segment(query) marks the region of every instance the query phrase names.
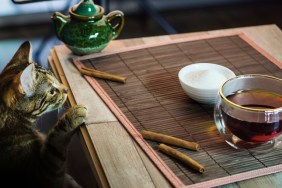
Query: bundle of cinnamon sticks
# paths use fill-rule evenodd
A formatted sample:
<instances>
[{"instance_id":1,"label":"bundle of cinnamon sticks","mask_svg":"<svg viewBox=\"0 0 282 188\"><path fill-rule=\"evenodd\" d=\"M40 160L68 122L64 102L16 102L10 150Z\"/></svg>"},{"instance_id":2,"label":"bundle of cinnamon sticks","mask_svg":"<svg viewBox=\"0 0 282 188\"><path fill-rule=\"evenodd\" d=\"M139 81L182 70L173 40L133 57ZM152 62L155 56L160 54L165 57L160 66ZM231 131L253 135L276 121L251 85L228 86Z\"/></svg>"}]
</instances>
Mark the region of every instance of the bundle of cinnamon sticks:
<instances>
[{"instance_id":1,"label":"bundle of cinnamon sticks","mask_svg":"<svg viewBox=\"0 0 282 188\"><path fill-rule=\"evenodd\" d=\"M190 142L185 140L170 136L150 131L145 130L141 130L141 134L143 138L147 139L161 143L160 145L159 143L158 149L164 153L172 157L181 161L195 170L201 173L204 173L205 169L201 164L187 155L171 147L166 145L167 144L176 146L192 150L197 151L201 148L199 144L194 142Z\"/></svg>"}]
</instances>

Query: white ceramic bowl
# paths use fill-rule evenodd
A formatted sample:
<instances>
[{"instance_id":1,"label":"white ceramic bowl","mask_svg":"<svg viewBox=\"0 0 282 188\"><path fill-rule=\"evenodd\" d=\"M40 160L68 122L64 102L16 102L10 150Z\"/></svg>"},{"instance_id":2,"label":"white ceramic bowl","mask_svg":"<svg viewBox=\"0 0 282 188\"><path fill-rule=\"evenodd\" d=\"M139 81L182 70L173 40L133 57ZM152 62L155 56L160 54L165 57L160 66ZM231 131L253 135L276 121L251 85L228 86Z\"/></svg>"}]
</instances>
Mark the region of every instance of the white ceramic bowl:
<instances>
[{"instance_id":1,"label":"white ceramic bowl","mask_svg":"<svg viewBox=\"0 0 282 188\"><path fill-rule=\"evenodd\" d=\"M201 103L208 104L214 104L220 87L227 80L236 76L233 71L232 71L226 67L217 64L207 63L194 63L196 64L191 64L184 67L179 71L178 76L181 86L187 95L191 98Z\"/></svg>"}]
</instances>

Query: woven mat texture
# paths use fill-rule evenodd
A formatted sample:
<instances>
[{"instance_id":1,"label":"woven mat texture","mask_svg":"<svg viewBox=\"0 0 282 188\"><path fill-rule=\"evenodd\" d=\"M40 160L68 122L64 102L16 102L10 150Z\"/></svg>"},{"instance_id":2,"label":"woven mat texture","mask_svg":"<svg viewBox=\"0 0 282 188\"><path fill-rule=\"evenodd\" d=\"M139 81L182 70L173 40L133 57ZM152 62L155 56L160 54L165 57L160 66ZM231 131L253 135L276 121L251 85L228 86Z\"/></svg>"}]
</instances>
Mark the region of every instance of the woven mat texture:
<instances>
[{"instance_id":1,"label":"woven mat texture","mask_svg":"<svg viewBox=\"0 0 282 188\"><path fill-rule=\"evenodd\" d=\"M185 94L180 85L178 78L178 73L181 68L189 64L202 62L219 64L227 67L234 71L235 75L248 74L264 74L271 75L282 78L282 72L279 68L237 35L232 36L223 37L164 45L125 52L118 53L83 61L85 66L110 73L127 77L127 83L123 84L97 79L100 84L127 117L139 131L144 129L161 133L173 136L190 141L198 142L201 146L201 150L197 152L175 147L174 148L185 153L195 159L200 163L205 166L205 173L201 174L181 163L156 150L156 151L166 163L185 185L188 185L244 172L282 164L282 150L278 150L265 154L252 155L246 150L237 151L226 144L220 136L215 126L213 119L213 106L201 104L194 101ZM148 141L154 149L159 144L155 142Z\"/></svg>"}]
</instances>

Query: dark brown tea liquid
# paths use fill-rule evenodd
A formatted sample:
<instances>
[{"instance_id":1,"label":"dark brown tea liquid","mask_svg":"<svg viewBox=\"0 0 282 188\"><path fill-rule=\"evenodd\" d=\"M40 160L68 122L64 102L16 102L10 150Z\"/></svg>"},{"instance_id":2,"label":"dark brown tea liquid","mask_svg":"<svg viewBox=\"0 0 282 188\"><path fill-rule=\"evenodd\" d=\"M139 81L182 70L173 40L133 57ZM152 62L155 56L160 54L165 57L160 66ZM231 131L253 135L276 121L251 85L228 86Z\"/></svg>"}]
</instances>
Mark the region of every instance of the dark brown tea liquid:
<instances>
[{"instance_id":1,"label":"dark brown tea liquid","mask_svg":"<svg viewBox=\"0 0 282 188\"><path fill-rule=\"evenodd\" d=\"M231 132L242 140L250 142L264 142L270 140L274 137L281 133L282 129L282 120L278 120L275 122L268 123L266 122L259 122L251 119L247 121L245 120L240 120L239 118L235 118L231 116L226 112L222 111L222 115L226 125ZM231 101L236 104L246 107L258 109L273 109L282 107L282 96L277 94L266 91L260 90L247 90L245 91L240 91L231 95L227 96L227 99ZM278 116L280 114L272 114ZM253 113L258 113L254 111Z\"/></svg>"}]
</instances>

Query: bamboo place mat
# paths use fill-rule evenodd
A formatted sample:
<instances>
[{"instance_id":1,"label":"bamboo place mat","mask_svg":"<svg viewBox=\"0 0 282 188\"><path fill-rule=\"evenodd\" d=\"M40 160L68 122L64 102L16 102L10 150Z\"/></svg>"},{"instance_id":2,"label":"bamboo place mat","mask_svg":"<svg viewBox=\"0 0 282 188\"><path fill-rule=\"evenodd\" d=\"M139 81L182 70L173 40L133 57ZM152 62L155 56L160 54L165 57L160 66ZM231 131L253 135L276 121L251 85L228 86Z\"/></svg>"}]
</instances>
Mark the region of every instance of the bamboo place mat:
<instances>
[{"instance_id":1,"label":"bamboo place mat","mask_svg":"<svg viewBox=\"0 0 282 188\"><path fill-rule=\"evenodd\" d=\"M235 150L225 143L217 131L213 118L213 106L201 104L194 101L186 95L179 84L178 73L181 68L189 64L202 62L219 64L230 68L236 75L247 74L266 74L282 78L282 72L277 61L258 47L243 34L186 41L181 41L108 54L80 57L74 59L75 65L79 68L83 66L126 77L128 81L124 84L86 77L88 81L102 98L112 102L105 102L109 107L116 105L120 111L116 115L126 117L126 121L122 121L123 124L132 124L137 131L148 130L173 136L186 140L199 143L201 147L200 151L191 151L175 147L174 148L194 158L205 167L205 173L201 174L160 152L156 148L158 143L151 141L144 140L164 162L179 180L187 187L215 186L281 171L282 171L282 150L277 150L264 154L252 154L246 150ZM169 180L176 186L173 180L153 157L149 155L156 164ZM134 139L134 133L125 126Z\"/></svg>"}]
</instances>

